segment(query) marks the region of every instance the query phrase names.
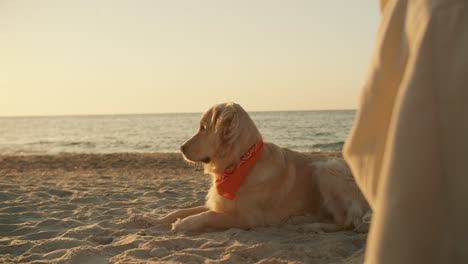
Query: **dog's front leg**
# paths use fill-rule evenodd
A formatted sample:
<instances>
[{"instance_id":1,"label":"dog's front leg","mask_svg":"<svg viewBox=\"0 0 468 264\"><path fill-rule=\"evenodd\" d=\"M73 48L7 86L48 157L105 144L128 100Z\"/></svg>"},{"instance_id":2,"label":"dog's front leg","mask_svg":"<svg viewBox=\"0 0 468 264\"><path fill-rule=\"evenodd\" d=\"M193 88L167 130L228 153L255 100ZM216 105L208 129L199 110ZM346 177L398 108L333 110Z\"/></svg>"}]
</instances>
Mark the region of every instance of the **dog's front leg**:
<instances>
[{"instance_id":1,"label":"dog's front leg","mask_svg":"<svg viewBox=\"0 0 468 264\"><path fill-rule=\"evenodd\" d=\"M172 225L172 231L202 231L208 229L217 229L240 228L247 228L246 222L239 218L234 215L229 214L221 212L207 211L202 213L201 213L188 217L184 219L180 219Z\"/></svg>"},{"instance_id":2,"label":"dog's front leg","mask_svg":"<svg viewBox=\"0 0 468 264\"><path fill-rule=\"evenodd\" d=\"M192 215L194 215L199 214L208 210L209 209L205 206L198 206L200 207L189 208L177 210L173 212L172 212L165 216L159 219L155 219L151 222L154 224L170 224L174 222L179 219L183 219Z\"/></svg>"}]
</instances>

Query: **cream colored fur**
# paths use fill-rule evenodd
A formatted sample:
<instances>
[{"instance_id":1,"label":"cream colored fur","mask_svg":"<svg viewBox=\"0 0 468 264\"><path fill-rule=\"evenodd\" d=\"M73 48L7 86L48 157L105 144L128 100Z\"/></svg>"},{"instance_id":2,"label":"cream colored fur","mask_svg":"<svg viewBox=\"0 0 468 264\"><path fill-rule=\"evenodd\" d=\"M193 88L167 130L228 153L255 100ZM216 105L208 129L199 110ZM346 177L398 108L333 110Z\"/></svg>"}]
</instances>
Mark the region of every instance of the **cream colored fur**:
<instances>
[{"instance_id":1,"label":"cream colored fur","mask_svg":"<svg viewBox=\"0 0 468 264\"><path fill-rule=\"evenodd\" d=\"M361 232L366 232L368 227L362 220L364 215L370 211L369 207L357 186L346 163L341 159L326 157L313 157L279 147L271 143L265 143L262 155L248 175L233 201L218 195L214 182L227 167L238 162L241 156L256 142L262 138L253 121L240 105L232 103L215 105L202 115L198 133L182 145L181 150L185 158L191 162L204 162L205 172L212 176L212 184L208 193L205 206L179 210L155 221L157 223L172 223L172 229L176 231L202 231L215 229L246 228L275 225L289 221L295 223L312 222L301 226L310 231L334 231L352 229Z\"/></svg>"}]
</instances>

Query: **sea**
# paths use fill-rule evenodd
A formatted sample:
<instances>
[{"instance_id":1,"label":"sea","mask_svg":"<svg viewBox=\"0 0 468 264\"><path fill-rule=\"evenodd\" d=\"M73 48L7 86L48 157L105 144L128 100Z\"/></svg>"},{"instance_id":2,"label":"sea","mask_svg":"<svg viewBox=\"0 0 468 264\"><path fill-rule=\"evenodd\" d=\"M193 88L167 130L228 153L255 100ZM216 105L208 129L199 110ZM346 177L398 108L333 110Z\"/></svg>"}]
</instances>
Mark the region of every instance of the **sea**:
<instances>
[{"instance_id":1,"label":"sea","mask_svg":"<svg viewBox=\"0 0 468 264\"><path fill-rule=\"evenodd\" d=\"M178 152L179 146L197 131L201 113L179 113L175 114L151 114L117 115L75 116L14 117L0 117L0 154L28 155L43 154L74 153L115 153L132 152L141 153L164 152ZM334 110L332 111L295 111L273 112L251 112L250 115L259 129L265 141L274 143L282 147L304 152L317 151L337 151L341 150L354 121L355 110Z\"/></svg>"}]
</instances>

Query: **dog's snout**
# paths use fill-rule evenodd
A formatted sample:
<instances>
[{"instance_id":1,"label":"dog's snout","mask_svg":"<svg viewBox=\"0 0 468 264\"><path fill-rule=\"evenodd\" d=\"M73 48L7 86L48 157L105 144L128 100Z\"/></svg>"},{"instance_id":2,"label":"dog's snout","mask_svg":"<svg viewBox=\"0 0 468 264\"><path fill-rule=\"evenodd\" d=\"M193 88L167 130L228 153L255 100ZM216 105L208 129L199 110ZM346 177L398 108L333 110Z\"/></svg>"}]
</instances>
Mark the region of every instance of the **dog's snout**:
<instances>
[{"instance_id":1,"label":"dog's snout","mask_svg":"<svg viewBox=\"0 0 468 264\"><path fill-rule=\"evenodd\" d=\"M183 153L185 153L186 147L187 146L183 145L180 147L180 151Z\"/></svg>"}]
</instances>

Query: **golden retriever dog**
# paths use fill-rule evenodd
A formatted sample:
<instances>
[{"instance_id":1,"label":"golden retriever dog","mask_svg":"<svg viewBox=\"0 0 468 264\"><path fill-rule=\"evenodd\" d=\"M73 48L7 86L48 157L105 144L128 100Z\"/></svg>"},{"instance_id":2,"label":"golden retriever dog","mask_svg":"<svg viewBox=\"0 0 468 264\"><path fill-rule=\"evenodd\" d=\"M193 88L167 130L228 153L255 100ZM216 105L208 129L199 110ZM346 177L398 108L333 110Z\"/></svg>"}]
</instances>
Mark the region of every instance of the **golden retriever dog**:
<instances>
[{"instance_id":1,"label":"golden retriever dog","mask_svg":"<svg viewBox=\"0 0 468 264\"><path fill-rule=\"evenodd\" d=\"M181 146L181 152L188 162L202 163L206 173L212 176L212 182L204 206L179 210L155 221L159 224L163 223L172 224L172 231L202 231L233 228L247 229L254 227L269 226L287 222L292 223L304 223L303 227L315 232L327 232L353 229L359 232L367 232L368 225L363 220L363 216L370 210L366 201L357 186L344 160L325 156L317 158L277 146L271 143L264 143L261 135L251 118L240 105L233 103L215 105L202 115L198 132Z\"/></svg>"}]
</instances>

